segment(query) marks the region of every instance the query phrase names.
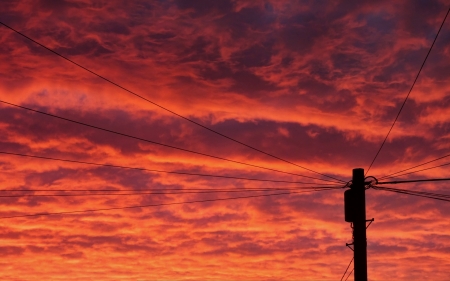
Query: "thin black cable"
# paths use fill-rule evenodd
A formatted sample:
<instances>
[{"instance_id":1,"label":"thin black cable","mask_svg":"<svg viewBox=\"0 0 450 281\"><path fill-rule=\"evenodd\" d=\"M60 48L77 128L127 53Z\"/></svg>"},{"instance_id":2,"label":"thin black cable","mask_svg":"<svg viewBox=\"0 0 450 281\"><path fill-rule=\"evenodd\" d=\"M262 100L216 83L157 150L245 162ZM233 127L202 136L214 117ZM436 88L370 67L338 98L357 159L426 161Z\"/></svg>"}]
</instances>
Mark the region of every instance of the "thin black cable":
<instances>
[{"instance_id":1,"label":"thin black cable","mask_svg":"<svg viewBox=\"0 0 450 281\"><path fill-rule=\"evenodd\" d=\"M386 189L395 191L399 191L404 192L418 194L423 195L436 197L443 198L450 198L450 196L449 194L433 193L435 192L422 191L408 190L396 188L390 187L382 187L376 186L376 188L381 189Z\"/></svg>"},{"instance_id":2,"label":"thin black cable","mask_svg":"<svg viewBox=\"0 0 450 281\"><path fill-rule=\"evenodd\" d=\"M175 112L148 99L124 87L101 75L87 68L64 56L29 37L15 29L9 26L2 22L0 23L4 26L36 44L42 47L56 55L75 65L105 81L135 96L152 104L185 120L201 127L207 130L225 138L242 145L253 150L282 161L317 174L339 181L343 181L336 178L313 170L302 166L261 150L230 137L219 132L211 128L201 124L193 120Z\"/></svg>"},{"instance_id":3,"label":"thin black cable","mask_svg":"<svg viewBox=\"0 0 450 281\"><path fill-rule=\"evenodd\" d=\"M393 173L387 175L380 178L381 179L390 178L399 176L401 175L394 176L392 176L412 169L428 164L445 158L450 157L450 154L448 154L443 156L429 161L412 167L406 169ZM438 167L437 165L436 167ZM404 175L403 173L402 175Z\"/></svg>"},{"instance_id":4,"label":"thin black cable","mask_svg":"<svg viewBox=\"0 0 450 281\"><path fill-rule=\"evenodd\" d=\"M340 281L342 281L346 274L348 270L354 259L354 257L353 257L347 267L343 275L344 276L342 276Z\"/></svg>"},{"instance_id":5,"label":"thin black cable","mask_svg":"<svg viewBox=\"0 0 450 281\"><path fill-rule=\"evenodd\" d=\"M408 192L418 194L429 196L435 197L438 198L449 198L450 200L450 195L448 194L433 193L431 192L412 191L408 190Z\"/></svg>"},{"instance_id":6,"label":"thin black cable","mask_svg":"<svg viewBox=\"0 0 450 281\"><path fill-rule=\"evenodd\" d=\"M280 180L263 179L240 177L231 176L215 175L207 174L193 173L173 171L169 171L150 169L138 167L134 167L117 165L98 163L83 161L73 160L58 158L42 156L33 155L0 151L0 154L34 158L46 160L60 161L65 162L90 165L101 166L115 168L128 169L146 171L158 173L164 173L180 175L184 175L206 177L212 177L230 179L244 180L253 181L258 181L276 183L284 183L307 184L318 184L316 183L300 182ZM325 184L319 183L325 185L336 185L334 184Z\"/></svg>"},{"instance_id":7,"label":"thin black cable","mask_svg":"<svg viewBox=\"0 0 450 281\"><path fill-rule=\"evenodd\" d=\"M425 191L421 191L409 190L395 188L389 187L382 187L380 188L385 188L398 191L403 191L405 192L418 194L430 196L442 198L450 198L450 195L448 194L437 193Z\"/></svg>"},{"instance_id":8,"label":"thin black cable","mask_svg":"<svg viewBox=\"0 0 450 281\"><path fill-rule=\"evenodd\" d=\"M395 181L383 182L379 182L375 183L378 185L389 184L399 184L410 183L427 182L447 181L450 181L450 178L439 178L437 179L423 179L411 180Z\"/></svg>"},{"instance_id":9,"label":"thin black cable","mask_svg":"<svg viewBox=\"0 0 450 281\"><path fill-rule=\"evenodd\" d=\"M405 190L392 188L374 186L373 188L377 190L380 190L392 192L409 195L426 198L443 201L448 202L450 202L450 198L446 197L445 196L444 194L430 195L423 194L423 193Z\"/></svg>"},{"instance_id":10,"label":"thin black cable","mask_svg":"<svg viewBox=\"0 0 450 281\"><path fill-rule=\"evenodd\" d=\"M425 195L412 192L403 191L399 190L395 190L383 188L382 189L378 188L375 188L375 189L387 191L401 194L410 195L420 197L437 200L441 201L450 202L450 199L437 196Z\"/></svg>"},{"instance_id":11,"label":"thin black cable","mask_svg":"<svg viewBox=\"0 0 450 281\"><path fill-rule=\"evenodd\" d=\"M118 210L131 209L163 206L176 205L208 202L223 201L241 199L264 197L294 194L299 193L312 192L314 191L302 191L304 192L298 191L300 192L288 192L268 194L256 195L245 196L226 198L211 199L188 201L167 203L151 204L132 206L118 207L95 209L84 210L72 211L54 212L48 213L39 213L22 215L6 216L0 217L0 219L18 218L25 217L50 216L48 215L60 215L81 213L103 211Z\"/></svg>"},{"instance_id":12,"label":"thin black cable","mask_svg":"<svg viewBox=\"0 0 450 281\"><path fill-rule=\"evenodd\" d=\"M426 61L429 56L434 45L443 26L450 11L450 7L446 14L436 35L433 41L423 62L418 72L408 93L403 103L400 108L400 109L391 126L387 134L380 147L370 165L366 172L366 176L369 171L377 158L380 152L387 140L395 124L398 119L400 114L406 103L421 72L424 66Z\"/></svg>"},{"instance_id":13,"label":"thin black cable","mask_svg":"<svg viewBox=\"0 0 450 281\"><path fill-rule=\"evenodd\" d=\"M406 175L408 175L420 172L437 168L450 165L450 162L431 167L418 170L406 173L394 175L389 176L385 176L385 177L379 179L387 179L396 177L400 177ZM409 168L408 170L410 170Z\"/></svg>"},{"instance_id":14,"label":"thin black cable","mask_svg":"<svg viewBox=\"0 0 450 281\"><path fill-rule=\"evenodd\" d=\"M353 268L348 275L344 281L348 281L347 280L353 271L355 269Z\"/></svg>"},{"instance_id":15,"label":"thin black cable","mask_svg":"<svg viewBox=\"0 0 450 281\"><path fill-rule=\"evenodd\" d=\"M345 187L339 186L309 186L307 187L303 187L265 188L250 187L240 188L177 188L172 188L138 189L134 190L130 189L75 189L0 189L0 192L141 192L160 191L158 192L167 191L214 191L214 190L218 191L225 192L229 190L241 190L258 191L295 190L319 189L336 188L341 189Z\"/></svg>"},{"instance_id":16,"label":"thin black cable","mask_svg":"<svg viewBox=\"0 0 450 281\"><path fill-rule=\"evenodd\" d=\"M277 190L280 191L298 190L293 188L280 188L280 189L244 190L246 189L236 190L219 190L197 191L180 191L176 192L172 191L160 192L143 192L121 193L106 193L72 194L24 194L4 195L0 195L0 198L12 198L35 197L74 197L111 196L130 196L153 195L170 195L193 194L198 194L221 193L232 193L255 192L265 192ZM325 188L321 188L312 188L309 190L302 190L305 191L315 191L333 189L341 189L337 187L332 188L330 187Z\"/></svg>"},{"instance_id":17,"label":"thin black cable","mask_svg":"<svg viewBox=\"0 0 450 281\"><path fill-rule=\"evenodd\" d=\"M153 144L190 153L208 157L221 160L239 164L278 172L313 179L320 180L330 182L336 182L329 180L323 179L286 172L274 169L242 162L221 157L195 151L161 143L142 138L127 134L104 128L78 121L56 115L22 106L1 100L0 102L8 105L26 110L59 119L88 127L107 132L126 137Z\"/></svg>"}]
</instances>

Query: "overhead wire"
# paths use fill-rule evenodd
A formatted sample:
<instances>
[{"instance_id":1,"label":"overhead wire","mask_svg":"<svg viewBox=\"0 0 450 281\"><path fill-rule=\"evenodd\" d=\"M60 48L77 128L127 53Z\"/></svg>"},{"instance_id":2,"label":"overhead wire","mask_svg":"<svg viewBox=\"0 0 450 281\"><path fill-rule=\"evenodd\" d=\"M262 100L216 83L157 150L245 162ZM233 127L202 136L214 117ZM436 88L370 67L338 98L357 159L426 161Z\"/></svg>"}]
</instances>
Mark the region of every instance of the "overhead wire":
<instances>
[{"instance_id":1,"label":"overhead wire","mask_svg":"<svg viewBox=\"0 0 450 281\"><path fill-rule=\"evenodd\" d=\"M252 178L232 176L218 175L195 173L184 172L176 171L170 171L151 169L140 167L134 167L101 163L97 163L85 161L74 160L52 157L34 155L18 153L14 153L10 152L0 151L0 154L16 156L33 158L46 160L59 161L71 163L90 165L104 167L137 170L159 173L163 173L179 175L206 177L242 180L251 181L269 182L274 183L284 183L307 184L318 184L313 182L302 182L282 180ZM334 184L320 183L322 185L336 185Z\"/></svg>"},{"instance_id":2,"label":"overhead wire","mask_svg":"<svg viewBox=\"0 0 450 281\"><path fill-rule=\"evenodd\" d=\"M303 187L305 186L295 187L278 187L274 188L270 187L266 188L262 187L256 187L234 188L156 188L134 189L119 189L115 188L99 189L48 189L50 188L42 189L17 189L13 188L7 189L0 189L0 192L11 192L15 191L26 192L45 192L49 191L62 192L70 192L68 191L77 192L136 192L143 191L141 192L156 191L205 191L216 190L220 191L237 190L254 190L258 191L263 190L279 190L292 189L299 190L310 189L333 188L344 188L346 187L337 185L335 186L311 186Z\"/></svg>"},{"instance_id":3,"label":"overhead wire","mask_svg":"<svg viewBox=\"0 0 450 281\"><path fill-rule=\"evenodd\" d=\"M430 196L444 198L450 198L450 195L448 194L435 193L433 192L423 191L409 190L396 188L390 187L380 187L376 186L376 188L380 189L386 189L395 191L399 191L404 192L418 194Z\"/></svg>"},{"instance_id":4,"label":"overhead wire","mask_svg":"<svg viewBox=\"0 0 450 281\"><path fill-rule=\"evenodd\" d=\"M414 183L433 182L446 181L450 181L450 178L436 178L432 179L422 179L408 180L396 181L380 182L376 182L376 185L393 184L397 184Z\"/></svg>"},{"instance_id":5,"label":"overhead wire","mask_svg":"<svg viewBox=\"0 0 450 281\"><path fill-rule=\"evenodd\" d=\"M163 188L129 189L112 189L114 188L106 189L13 189L0 189L0 192L57 192L145 192L156 191L160 192L167 191L212 191L216 190L225 192L229 190L246 190L250 191L283 190L302 190L311 189L342 188L346 188L342 186L309 186L307 187L296 187L260 188L256 187L234 188Z\"/></svg>"},{"instance_id":6,"label":"overhead wire","mask_svg":"<svg viewBox=\"0 0 450 281\"><path fill-rule=\"evenodd\" d=\"M354 267L347 276L345 280L343 281L347 281L349 277L352 273L354 269Z\"/></svg>"},{"instance_id":7,"label":"overhead wire","mask_svg":"<svg viewBox=\"0 0 450 281\"><path fill-rule=\"evenodd\" d=\"M442 194L427 192L414 191L401 189L396 188L386 187L373 186L374 189L379 190L392 192L409 195L426 198L443 201L450 202L450 195Z\"/></svg>"},{"instance_id":8,"label":"overhead wire","mask_svg":"<svg viewBox=\"0 0 450 281\"><path fill-rule=\"evenodd\" d=\"M343 181L332 176L322 173L313 170L284 159L259 149L235 139L217 131L194 120L184 116L169 109L140 95L97 73L78 63L55 51L50 48L26 35L6 24L0 21L0 24L36 44L58 56L71 63L90 73L103 80L131 94L164 110L185 120L203 128L209 131L234 142L239 144L270 157L309 171L332 179L343 182Z\"/></svg>"},{"instance_id":9,"label":"overhead wire","mask_svg":"<svg viewBox=\"0 0 450 281\"><path fill-rule=\"evenodd\" d=\"M83 122L71 119L53 114L38 110L19 105L4 101L5 100L0 100L0 102L8 105L26 110L55 118L73 123L95 129L107 132L137 140L161 146L181 151L199 155L211 158L225 161L247 166L278 172L297 176L307 178L330 182L337 182L334 180L330 180L324 179L287 172L275 169L252 164L247 163L226 158L212 155L187 149L165 144L135 136L93 125Z\"/></svg>"},{"instance_id":10,"label":"overhead wire","mask_svg":"<svg viewBox=\"0 0 450 281\"><path fill-rule=\"evenodd\" d=\"M90 196L88 197L97 196L130 196L153 195L170 195L193 194L200 194L223 193L238 193L278 191L300 190L298 189L294 188L281 188L277 189L251 189L247 190L243 189L232 189L226 190L214 189L198 191L185 190L173 191L164 191L142 192L137 191L129 193L122 193L125 191L119 191L111 193L75 193L53 194L20 194L6 195L0 194L0 198L11 198L34 197L83 197ZM316 188L300 189L303 191L315 191L333 189L340 189L340 187L314 187ZM12 190L8 192L38 192L40 191L34 190ZM64 190L63 192L74 192L74 190ZM60 192L62 191L54 191L48 190L45 192ZM90 190L90 192L99 192L99 190Z\"/></svg>"},{"instance_id":11,"label":"overhead wire","mask_svg":"<svg viewBox=\"0 0 450 281\"><path fill-rule=\"evenodd\" d=\"M344 276L342 276L340 281L343 281L343 279L345 276L348 270L354 259L354 257L353 257L347 267L343 275Z\"/></svg>"},{"instance_id":12,"label":"overhead wire","mask_svg":"<svg viewBox=\"0 0 450 281\"><path fill-rule=\"evenodd\" d=\"M408 93L401 106L399 111L392 124L388 132L381 145L366 172L366 176L369 171L373 165L383 147L387 140L405 105L414 87L423 68L427 59L428 58L442 28L450 11L450 8L449 8L440 26L436 35L420 68L412 84Z\"/></svg>"},{"instance_id":13,"label":"overhead wire","mask_svg":"<svg viewBox=\"0 0 450 281\"><path fill-rule=\"evenodd\" d=\"M199 200L166 203L150 204L130 206L120 207L103 208L83 210L70 211L54 212L36 213L32 214L26 214L7 216L1 216L0 219L22 218L29 217L47 216L56 215L63 215L85 213L103 211L121 210L142 208L153 207L176 205L188 204L201 203L233 200L254 198L275 196L295 194L299 193L314 192L314 190L310 191L298 191L286 192L267 194L254 195L224 198L207 199Z\"/></svg>"},{"instance_id":14,"label":"overhead wire","mask_svg":"<svg viewBox=\"0 0 450 281\"><path fill-rule=\"evenodd\" d=\"M450 165L450 162L427 168L425 168L418 170L406 173L398 174L400 172L394 173L397 175L393 175L393 174L385 176L379 179L387 179L396 177L400 177L406 175L414 174L420 172L428 170L436 169L437 168L446 166ZM410 170L417 167L422 166L431 162L433 162L434 161L430 161L426 163L421 165L418 165L414 167L401 171L401 172L409 170Z\"/></svg>"}]
</instances>

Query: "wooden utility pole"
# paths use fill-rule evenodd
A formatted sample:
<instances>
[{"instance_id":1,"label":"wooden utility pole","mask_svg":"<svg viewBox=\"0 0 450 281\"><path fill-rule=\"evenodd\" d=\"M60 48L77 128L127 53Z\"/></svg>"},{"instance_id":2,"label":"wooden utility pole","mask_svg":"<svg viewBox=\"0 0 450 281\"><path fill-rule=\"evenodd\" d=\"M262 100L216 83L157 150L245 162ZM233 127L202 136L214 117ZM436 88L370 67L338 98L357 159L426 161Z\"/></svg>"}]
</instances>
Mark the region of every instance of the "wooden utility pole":
<instances>
[{"instance_id":1,"label":"wooden utility pole","mask_svg":"<svg viewBox=\"0 0 450 281\"><path fill-rule=\"evenodd\" d=\"M353 246L353 248L349 247L354 251L354 281L368 281L367 270L367 249L366 226L365 190L364 169L357 168L353 169L352 184L350 185L350 189L346 190L344 194L345 210L345 221L352 223L353 235L353 242L346 246Z\"/></svg>"},{"instance_id":2,"label":"wooden utility pole","mask_svg":"<svg viewBox=\"0 0 450 281\"><path fill-rule=\"evenodd\" d=\"M368 281L367 268L367 249L366 226L365 192L364 169L358 168L353 170L352 185L350 186L353 197L353 215L354 259L354 281Z\"/></svg>"}]
</instances>

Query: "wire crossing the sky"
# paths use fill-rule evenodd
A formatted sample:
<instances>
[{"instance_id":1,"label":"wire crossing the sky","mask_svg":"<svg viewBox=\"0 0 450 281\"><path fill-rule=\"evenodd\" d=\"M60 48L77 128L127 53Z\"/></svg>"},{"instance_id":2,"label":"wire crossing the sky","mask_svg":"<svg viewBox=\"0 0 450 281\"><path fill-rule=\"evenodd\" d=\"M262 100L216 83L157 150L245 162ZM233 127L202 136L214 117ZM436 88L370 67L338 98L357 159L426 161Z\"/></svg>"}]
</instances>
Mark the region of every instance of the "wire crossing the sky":
<instances>
[{"instance_id":1,"label":"wire crossing the sky","mask_svg":"<svg viewBox=\"0 0 450 281\"><path fill-rule=\"evenodd\" d=\"M414 171L413 172L400 174L400 173L408 171L425 165L442 159L446 158L450 156L450 154L447 154L447 155L434 159L418 165L414 166L410 168L406 169L393 173L387 175L380 178L381 179L383 179L397 177L418 172L436 168L444 166L449 165L450 163L446 163L441 165L431 167L420 170Z\"/></svg>"},{"instance_id":2,"label":"wire crossing the sky","mask_svg":"<svg viewBox=\"0 0 450 281\"><path fill-rule=\"evenodd\" d=\"M423 179L409 180L397 181L379 182L377 180L376 185L391 184L397 184L412 183L429 182L447 181L450 181L450 178L437 178L433 179Z\"/></svg>"},{"instance_id":3,"label":"wire crossing the sky","mask_svg":"<svg viewBox=\"0 0 450 281\"><path fill-rule=\"evenodd\" d=\"M294 187L262 188L255 187L235 188L162 188L128 189L69 189L10 189L0 189L0 192L137 192L160 191L158 192L167 191L216 191L220 192L237 191L269 191L292 190L311 190L333 188L346 188L342 186L309 186L307 187Z\"/></svg>"},{"instance_id":4,"label":"wire crossing the sky","mask_svg":"<svg viewBox=\"0 0 450 281\"><path fill-rule=\"evenodd\" d=\"M0 219L22 218L29 217L34 217L56 215L61 215L76 214L93 212L106 211L116 210L135 209L140 208L155 207L186 204L201 203L210 202L223 201L243 199L263 197L277 196L311 192L320 191L325 191L323 190L312 190L310 191L295 191L278 193L255 195L243 196L226 198L206 199L202 200L198 200L179 202L165 203L151 204L131 206L119 207L103 208L84 210L71 211L53 212L40 213L5 216L0 217ZM331 189L325 189L328 190L333 190Z\"/></svg>"},{"instance_id":5,"label":"wire crossing the sky","mask_svg":"<svg viewBox=\"0 0 450 281\"><path fill-rule=\"evenodd\" d=\"M99 74L89 69L59 53L44 45L4 23L0 21L0 24L20 35L47 50L69 62L77 66L90 73L107 82L129 93L164 110L185 120L203 128L220 136L239 144L258 152L284 162L320 175L342 182L343 181L336 178L313 170L297 164L274 155L266 152L235 139L219 132L213 129L191 119L173 111L138 94Z\"/></svg>"},{"instance_id":6,"label":"wire crossing the sky","mask_svg":"<svg viewBox=\"0 0 450 281\"><path fill-rule=\"evenodd\" d=\"M392 124L389 130L380 147L372 161L369 167L366 171L366 176L369 171L373 165L388 138L404 107L414 87L415 83L416 83L421 72L428 58L442 28L450 11L450 8L449 8L444 18L434 39L422 64L417 74L407 95L401 106L399 111Z\"/></svg>"},{"instance_id":7,"label":"wire crossing the sky","mask_svg":"<svg viewBox=\"0 0 450 281\"><path fill-rule=\"evenodd\" d=\"M124 169L129 169L134 170L145 171L159 173L163 173L179 175L188 176L211 177L218 178L231 179L251 181L255 181L277 183L283 183L306 184L318 184L313 182L303 182L280 180L266 179L250 178L233 176L217 175L208 174L194 173L174 171L168 171L162 170L150 169L139 167L134 167L110 164L89 162L85 161L73 160L51 157L33 155L0 151L0 155L1 154L16 156L33 158L45 160L58 161L72 163L105 167ZM320 183L322 185L336 185L334 184Z\"/></svg>"},{"instance_id":8,"label":"wire crossing the sky","mask_svg":"<svg viewBox=\"0 0 450 281\"><path fill-rule=\"evenodd\" d=\"M347 267L343 275L344 276L342 276L340 281L344 281L343 280L346 274L354 259L354 257L353 257ZM351 273L350 271L349 276ZM345 280L347 280L346 278ZM348 279L348 276L347 277Z\"/></svg>"},{"instance_id":9,"label":"wire crossing the sky","mask_svg":"<svg viewBox=\"0 0 450 281\"><path fill-rule=\"evenodd\" d=\"M354 268L352 268L352 269L349 273L344 281L347 281L349 277L354 270Z\"/></svg>"},{"instance_id":10,"label":"wire crossing the sky","mask_svg":"<svg viewBox=\"0 0 450 281\"><path fill-rule=\"evenodd\" d=\"M450 195L427 192L415 191L408 190L395 188L389 187L384 187L374 186L373 188L377 190L387 191L392 192L409 195L427 198L442 201L450 202Z\"/></svg>"},{"instance_id":11,"label":"wire crossing the sky","mask_svg":"<svg viewBox=\"0 0 450 281\"><path fill-rule=\"evenodd\" d=\"M60 194L56 193L52 194L22 194L4 195L0 195L0 198L12 198L35 197L79 197L106 196L130 196L153 195L169 195L192 194L200 194L223 193L247 193L275 191L291 191L289 190L315 191L333 189L341 189L341 187L313 187L309 188L283 188L251 189L231 189L225 190L217 189L190 191L192 190L185 190L171 191L173 190L161 191L143 192L139 190L129 193L123 193L123 190L117 190L116 192L108 193L69 193L77 190L65 190L62 192L70 192L68 193ZM16 191L23 192L38 192L38 190L9 190L9 192ZM90 190L90 192L98 192L102 190ZM49 192L53 190L48 190L45 192ZM61 192L62 190L57 191Z\"/></svg>"},{"instance_id":12,"label":"wire crossing the sky","mask_svg":"<svg viewBox=\"0 0 450 281\"><path fill-rule=\"evenodd\" d=\"M275 169L247 163L217 156L212 155L178 147L149 140L131 135L112 130L97 126L78 121L53 114L34 109L4 101L0 99L0 102L8 105L26 110L55 118L95 129L107 132L126 137L145 142L165 147L182 151L203 156L234 163L249 166L272 171L293 175L301 177L313 179L330 182L337 182L334 180L330 180L317 178L283 171Z\"/></svg>"},{"instance_id":13,"label":"wire crossing the sky","mask_svg":"<svg viewBox=\"0 0 450 281\"><path fill-rule=\"evenodd\" d=\"M420 172L434 169L450 165L450 162L431 167L418 170L406 173L400 174L394 176L384 177L381 179L387 179L391 178L398 177L406 175L414 174Z\"/></svg>"}]
</instances>

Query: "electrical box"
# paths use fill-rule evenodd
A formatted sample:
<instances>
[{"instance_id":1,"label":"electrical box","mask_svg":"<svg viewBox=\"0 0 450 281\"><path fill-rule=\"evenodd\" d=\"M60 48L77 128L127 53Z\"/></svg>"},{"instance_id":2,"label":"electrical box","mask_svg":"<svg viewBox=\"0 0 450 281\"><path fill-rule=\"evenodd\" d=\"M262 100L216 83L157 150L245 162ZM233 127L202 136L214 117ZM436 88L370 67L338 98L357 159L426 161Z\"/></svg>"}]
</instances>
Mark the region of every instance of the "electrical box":
<instances>
[{"instance_id":1,"label":"electrical box","mask_svg":"<svg viewBox=\"0 0 450 281\"><path fill-rule=\"evenodd\" d=\"M355 201L354 194L354 190L350 189L349 189L344 192L344 201L345 217L345 221L348 222L354 222L354 211Z\"/></svg>"}]
</instances>

